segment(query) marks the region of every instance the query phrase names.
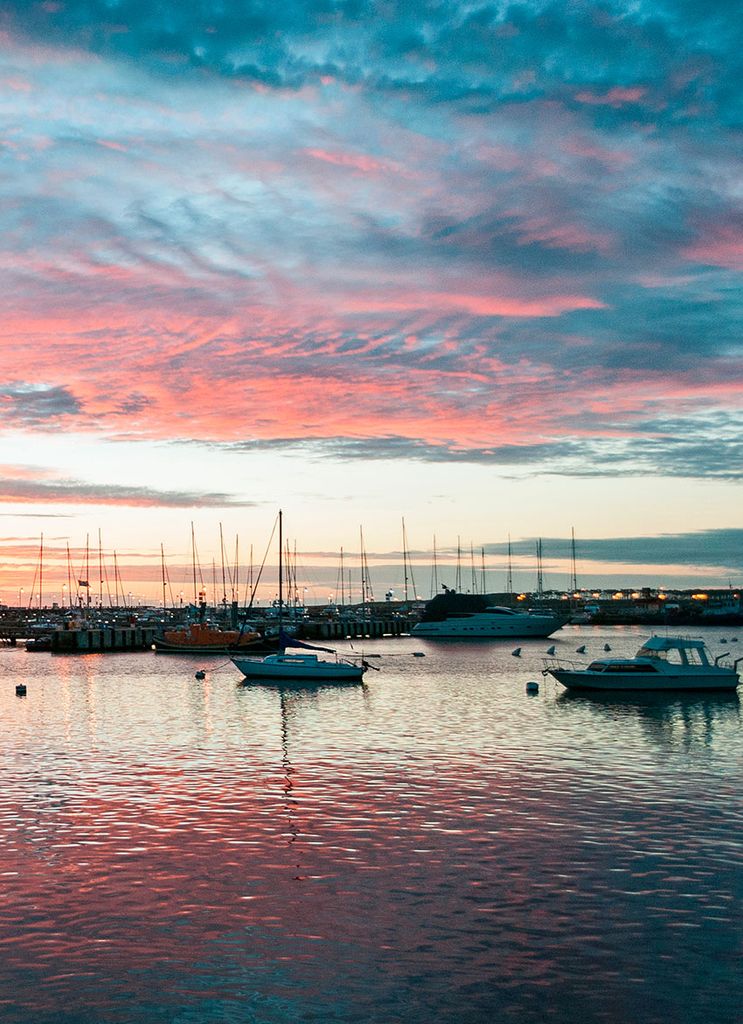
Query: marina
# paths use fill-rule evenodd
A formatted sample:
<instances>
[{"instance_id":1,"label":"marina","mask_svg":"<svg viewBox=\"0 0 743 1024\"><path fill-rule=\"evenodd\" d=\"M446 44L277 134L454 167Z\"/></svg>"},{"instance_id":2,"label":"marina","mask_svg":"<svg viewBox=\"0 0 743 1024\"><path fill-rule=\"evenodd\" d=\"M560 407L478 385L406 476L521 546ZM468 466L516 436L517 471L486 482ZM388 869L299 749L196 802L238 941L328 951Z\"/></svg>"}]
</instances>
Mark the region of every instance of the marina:
<instances>
[{"instance_id":1,"label":"marina","mask_svg":"<svg viewBox=\"0 0 743 1024\"><path fill-rule=\"evenodd\" d=\"M586 1020L735 1024L743 994L736 956L743 867L741 712L738 694L575 697L539 673L548 645L567 658L585 646L585 658L632 656L647 635L637 628L568 626L548 640L523 640L518 660L507 643L388 638L363 644L378 669L352 687L251 685L228 660L126 653L67 658L15 648L0 649L0 765L5 783L0 801L0 837L4 852L0 922L3 1024L182 1021L289 1024L320 1019L345 1024L373 1019L428 1024L433 1019L488 1024L495 1019L572 1022L578 1003ZM713 655L725 650L719 630L703 634Z\"/></svg>"}]
</instances>

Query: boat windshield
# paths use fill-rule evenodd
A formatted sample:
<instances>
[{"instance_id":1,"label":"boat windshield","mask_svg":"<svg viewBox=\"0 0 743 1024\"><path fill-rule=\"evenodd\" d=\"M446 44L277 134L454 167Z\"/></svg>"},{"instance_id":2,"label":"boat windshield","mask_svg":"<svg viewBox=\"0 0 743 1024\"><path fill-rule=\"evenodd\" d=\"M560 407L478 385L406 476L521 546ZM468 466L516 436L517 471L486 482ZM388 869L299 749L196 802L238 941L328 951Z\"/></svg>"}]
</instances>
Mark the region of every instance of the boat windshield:
<instances>
[{"instance_id":1,"label":"boat windshield","mask_svg":"<svg viewBox=\"0 0 743 1024\"><path fill-rule=\"evenodd\" d=\"M638 652L637 657L666 662L675 665L708 665L709 661L702 646L687 646L669 647L665 649L660 649L644 646Z\"/></svg>"}]
</instances>

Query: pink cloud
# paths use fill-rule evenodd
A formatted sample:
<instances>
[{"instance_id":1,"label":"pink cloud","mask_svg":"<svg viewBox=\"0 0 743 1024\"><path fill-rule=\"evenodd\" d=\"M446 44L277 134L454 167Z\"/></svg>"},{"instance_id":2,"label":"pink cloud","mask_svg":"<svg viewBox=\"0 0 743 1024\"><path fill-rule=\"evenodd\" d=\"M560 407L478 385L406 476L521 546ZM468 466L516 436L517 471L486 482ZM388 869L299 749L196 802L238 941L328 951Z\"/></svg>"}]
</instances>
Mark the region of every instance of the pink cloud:
<instances>
[{"instance_id":1,"label":"pink cloud","mask_svg":"<svg viewBox=\"0 0 743 1024\"><path fill-rule=\"evenodd\" d=\"M697 242L683 250L682 254L687 260L737 270L743 270L743 236L739 227L735 225L718 225L709 232Z\"/></svg>"},{"instance_id":2,"label":"pink cloud","mask_svg":"<svg viewBox=\"0 0 743 1024\"><path fill-rule=\"evenodd\" d=\"M394 172L398 173L402 170L399 165L391 161L380 160L365 154L334 151L315 148L309 148L302 151L307 155L317 160L337 166L347 168L365 173L385 173Z\"/></svg>"},{"instance_id":3,"label":"pink cloud","mask_svg":"<svg viewBox=\"0 0 743 1024\"><path fill-rule=\"evenodd\" d=\"M576 92L575 99L584 104L610 106L616 108L632 103L636 103L645 96L647 90L643 87L623 87L617 86L602 94L586 91Z\"/></svg>"},{"instance_id":4,"label":"pink cloud","mask_svg":"<svg viewBox=\"0 0 743 1024\"><path fill-rule=\"evenodd\" d=\"M518 231L519 238L524 243L539 242L550 248L565 249L577 252L588 252L592 251L607 252L611 246L611 237L605 233L593 232L578 225L567 223L559 223L545 217L522 218Z\"/></svg>"},{"instance_id":5,"label":"pink cloud","mask_svg":"<svg viewBox=\"0 0 743 1024\"><path fill-rule=\"evenodd\" d=\"M550 295L538 298L526 299L502 296L444 292L431 293L412 291L395 295L375 295L349 297L341 301L342 308L349 312L399 312L413 310L436 310L440 312L459 312L482 317L556 317L570 310L606 308L602 302L587 296L575 295Z\"/></svg>"}]
</instances>

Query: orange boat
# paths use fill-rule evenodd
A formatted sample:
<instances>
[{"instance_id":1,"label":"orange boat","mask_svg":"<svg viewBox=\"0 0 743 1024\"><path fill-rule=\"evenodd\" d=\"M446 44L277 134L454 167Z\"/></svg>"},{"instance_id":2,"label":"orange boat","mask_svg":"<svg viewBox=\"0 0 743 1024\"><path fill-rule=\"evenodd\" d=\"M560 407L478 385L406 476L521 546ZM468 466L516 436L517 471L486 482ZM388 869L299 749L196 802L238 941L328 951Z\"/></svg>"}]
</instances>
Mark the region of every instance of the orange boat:
<instances>
[{"instance_id":1,"label":"orange boat","mask_svg":"<svg viewBox=\"0 0 743 1024\"><path fill-rule=\"evenodd\" d=\"M169 653L214 653L235 652L246 653L252 650L260 652L268 648L275 649L275 645L268 644L260 633L254 631L224 630L220 627L204 621L200 621L171 630L165 630L161 636L156 636L153 640L153 645L158 652Z\"/></svg>"}]
</instances>

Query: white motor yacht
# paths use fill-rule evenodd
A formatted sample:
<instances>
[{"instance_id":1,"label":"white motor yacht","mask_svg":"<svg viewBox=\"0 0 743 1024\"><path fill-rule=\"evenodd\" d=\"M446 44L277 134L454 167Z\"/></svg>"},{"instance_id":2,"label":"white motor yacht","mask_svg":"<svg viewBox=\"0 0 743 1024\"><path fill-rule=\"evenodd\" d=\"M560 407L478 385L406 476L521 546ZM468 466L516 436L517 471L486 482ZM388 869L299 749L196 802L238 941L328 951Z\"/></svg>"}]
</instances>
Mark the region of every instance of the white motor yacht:
<instances>
[{"instance_id":1,"label":"white motor yacht","mask_svg":"<svg viewBox=\"0 0 743 1024\"><path fill-rule=\"evenodd\" d=\"M581 667L555 659L546 660L543 674L550 674L568 689L589 689L607 691L639 690L656 691L699 690L733 690L740 684L737 669L738 659L731 665L719 663L728 656L724 654L713 659L702 640L680 637L651 636L633 658L603 658L593 661L586 667Z\"/></svg>"},{"instance_id":2,"label":"white motor yacht","mask_svg":"<svg viewBox=\"0 0 743 1024\"><path fill-rule=\"evenodd\" d=\"M458 639L501 638L546 638L569 622L569 617L546 612L521 611L499 606L487 606L481 610L448 612L442 619L423 619L413 627L410 633L416 637Z\"/></svg>"}]
</instances>

